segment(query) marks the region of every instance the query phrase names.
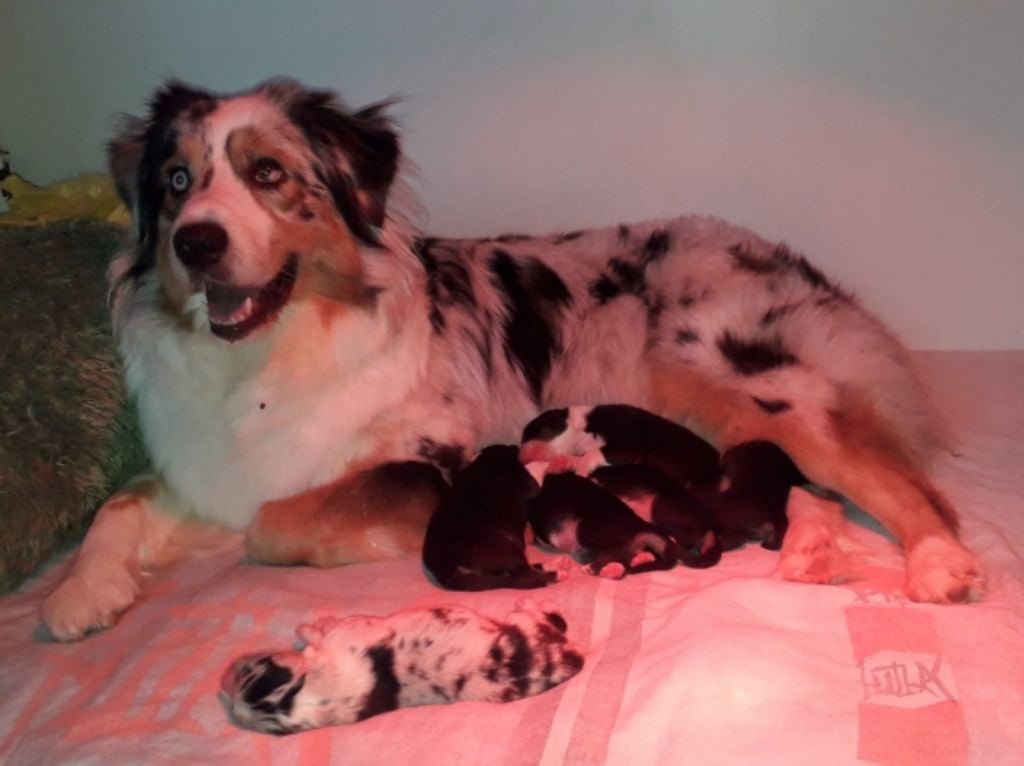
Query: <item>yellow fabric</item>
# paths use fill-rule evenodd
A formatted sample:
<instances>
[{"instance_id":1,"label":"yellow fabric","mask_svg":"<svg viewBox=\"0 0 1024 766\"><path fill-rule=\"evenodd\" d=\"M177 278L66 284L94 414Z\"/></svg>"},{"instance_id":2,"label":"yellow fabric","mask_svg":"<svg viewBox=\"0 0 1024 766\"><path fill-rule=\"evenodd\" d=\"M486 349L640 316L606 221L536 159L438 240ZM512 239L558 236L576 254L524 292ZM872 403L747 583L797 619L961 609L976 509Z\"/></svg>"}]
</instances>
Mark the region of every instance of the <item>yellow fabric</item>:
<instances>
[{"instance_id":1,"label":"yellow fabric","mask_svg":"<svg viewBox=\"0 0 1024 766\"><path fill-rule=\"evenodd\" d=\"M116 193L111 176L104 174L85 174L45 186L33 185L15 173L0 181L0 188L12 195L8 201L9 211L0 214L0 227L33 225L77 218L105 220L120 225L129 225L129 216Z\"/></svg>"}]
</instances>

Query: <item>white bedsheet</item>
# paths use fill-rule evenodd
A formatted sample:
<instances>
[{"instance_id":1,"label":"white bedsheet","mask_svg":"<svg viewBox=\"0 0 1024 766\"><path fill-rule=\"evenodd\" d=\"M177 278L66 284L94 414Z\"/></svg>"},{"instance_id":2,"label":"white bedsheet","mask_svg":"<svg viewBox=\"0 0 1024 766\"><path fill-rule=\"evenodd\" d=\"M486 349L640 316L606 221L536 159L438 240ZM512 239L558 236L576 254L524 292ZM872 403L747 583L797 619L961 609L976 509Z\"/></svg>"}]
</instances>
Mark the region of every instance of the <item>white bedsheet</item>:
<instances>
[{"instance_id":1,"label":"white bedsheet","mask_svg":"<svg viewBox=\"0 0 1024 766\"><path fill-rule=\"evenodd\" d=\"M1024 759L1024 412L1021 406L1024 353L926 353L921 361L960 437L959 455L943 460L937 477L963 514L963 537L988 568L991 595L981 604L948 608L911 604L900 595L900 553L880 535L858 527L855 535L874 552L866 579L840 587L798 585L773 578L777 554L752 547L726 554L720 566L704 571L681 569L614 582L577 575L543 593L563 606L572 638L589 649L582 674L547 694L505 705L471 703L400 710L354 725L280 738L238 730L229 724L217 697L218 676L231 658L245 652L291 644L295 625L324 614L385 614L401 608L456 603L502 617L520 594L508 591L467 594L444 593L427 584L416 561L397 561L330 570L264 567L241 562L241 547L183 563L150 579L144 599L112 630L68 646L34 641L38 603L64 567L56 565L26 591L0 600L0 762L14 764L244 763L249 764L601 764L1022 764Z\"/></svg>"}]
</instances>

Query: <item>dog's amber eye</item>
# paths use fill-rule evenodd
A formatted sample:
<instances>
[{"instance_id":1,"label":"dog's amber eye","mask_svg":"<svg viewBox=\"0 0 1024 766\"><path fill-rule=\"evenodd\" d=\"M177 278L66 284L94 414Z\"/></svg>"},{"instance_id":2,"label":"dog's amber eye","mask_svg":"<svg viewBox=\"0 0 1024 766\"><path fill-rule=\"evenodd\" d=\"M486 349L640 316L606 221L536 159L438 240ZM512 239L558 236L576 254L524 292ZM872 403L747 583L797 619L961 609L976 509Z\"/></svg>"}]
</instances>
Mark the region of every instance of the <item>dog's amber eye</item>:
<instances>
[{"instance_id":1,"label":"dog's amber eye","mask_svg":"<svg viewBox=\"0 0 1024 766\"><path fill-rule=\"evenodd\" d=\"M180 195L187 191L191 182L190 174L186 168L179 167L170 171L168 178L168 185L172 193L176 195Z\"/></svg>"},{"instance_id":2,"label":"dog's amber eye","mask_svg":"<svg viewBox=\"0 0 1024 766\"><path fill-rule=\"evenodd\" d=\"M251 172L252 178L255 183L261 186L272 187L276 186L284 180L284 171L281 165L275 160L271 158L265 157L259 159L253 164Z\"/></svg>"}]
</instances>

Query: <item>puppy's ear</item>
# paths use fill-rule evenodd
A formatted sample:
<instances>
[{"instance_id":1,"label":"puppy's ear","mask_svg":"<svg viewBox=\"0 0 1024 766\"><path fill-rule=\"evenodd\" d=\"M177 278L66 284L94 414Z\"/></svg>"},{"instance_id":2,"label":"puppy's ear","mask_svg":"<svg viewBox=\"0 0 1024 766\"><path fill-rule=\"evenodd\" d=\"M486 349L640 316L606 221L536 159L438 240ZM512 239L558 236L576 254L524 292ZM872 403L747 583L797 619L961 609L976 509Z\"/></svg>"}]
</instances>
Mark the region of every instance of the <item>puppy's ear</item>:
<instances>
[{"instance_id":1,"label":"puppy's ear","mask_svg":"<svg viewBox=\"0 0 1024 766\"><path fill-rule=\"evenodd\" d=\"M380 244L377 230L385 221L388 194L396 174L400 155L400 141L394 125L385 112L392 102L375 104L351 113L330 92L298 90L288 108L289 116L307 139L318 161L316 171L319 179L331 193L336 207L355 236L370 246Z\"/></svg>"}]
</instances>

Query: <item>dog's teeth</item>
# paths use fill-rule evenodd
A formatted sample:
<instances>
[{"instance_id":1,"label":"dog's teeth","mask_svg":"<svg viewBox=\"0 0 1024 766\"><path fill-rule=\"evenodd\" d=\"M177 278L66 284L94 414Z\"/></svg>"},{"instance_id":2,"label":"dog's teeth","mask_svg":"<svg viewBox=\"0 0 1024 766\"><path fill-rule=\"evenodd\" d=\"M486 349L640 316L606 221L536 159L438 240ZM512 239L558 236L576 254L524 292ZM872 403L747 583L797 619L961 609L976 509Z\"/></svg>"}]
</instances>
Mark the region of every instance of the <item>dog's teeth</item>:
<instances>
[{"instance_id":1,"label":"dog's teeth","mask_svg":"<svg viewBox=\"0 0 1024 766\"><path fill-rule=\"evenodd\" d=\"M243 321L250 317L253 313L254 303L252 297L247 297L243 302L240 307L230 314L228 321L233 324Z\"/></svg>"}]
</instances>

